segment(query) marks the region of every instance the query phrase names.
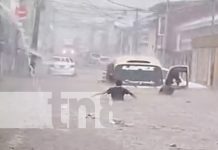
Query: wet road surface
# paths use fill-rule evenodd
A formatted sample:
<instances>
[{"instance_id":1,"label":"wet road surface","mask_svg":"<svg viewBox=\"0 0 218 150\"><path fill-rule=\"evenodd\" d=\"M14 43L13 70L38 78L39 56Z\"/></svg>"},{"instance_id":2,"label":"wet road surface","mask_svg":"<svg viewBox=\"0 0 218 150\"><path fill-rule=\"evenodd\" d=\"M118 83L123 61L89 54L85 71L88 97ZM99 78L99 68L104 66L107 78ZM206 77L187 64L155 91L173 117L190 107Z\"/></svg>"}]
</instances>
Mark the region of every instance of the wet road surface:
<instances>
[{"instance_id":1,"label":"wet road surface","mask_svg":"<svg viewBox=\"0 0 218 150\"><path fill-rule=\"evenodd\" d=\"M40 120L50 109L47 107L37 107L42 105L44 106L48 104L46 95L60 92L69 92L92 93L105 90L111 85L98 82L102 72L97 71L81 70L77 77L43 76L39 76L34 80L26 78L6 78L2 80L0 88L1 92L1 108L0 123L1 128L21 128L19 129L0 129L0 150L6 150L10 149L21 150L88 150L105 150L109 149L116 150L170 150L218 150L218 101L216 91L206 90L182 90L178 91L172 96L168 96L158 95L158 89L144 89L130 88L137 96L136 100L126 97L126 102L117 102L113 103L112 111L115 118L120 121L111 123L111 125L104 129L96 129L92 128L80 129L76 128L66 129L53 129L47 124L49 128L43 128L40 123L46 120ZM23 109L23 114L28 114L29 118L25 121L30 123L25 123L22 115L15 114ZM42 112L41 117L35 116L36 111ZM39 121L38 128L30 129ZM107 97L103 96L101 101L108 101ZM89 123L96 120L91 118L87 120ZM9 94L11 99L7 99Z\"/></svg>"}]
</instances>

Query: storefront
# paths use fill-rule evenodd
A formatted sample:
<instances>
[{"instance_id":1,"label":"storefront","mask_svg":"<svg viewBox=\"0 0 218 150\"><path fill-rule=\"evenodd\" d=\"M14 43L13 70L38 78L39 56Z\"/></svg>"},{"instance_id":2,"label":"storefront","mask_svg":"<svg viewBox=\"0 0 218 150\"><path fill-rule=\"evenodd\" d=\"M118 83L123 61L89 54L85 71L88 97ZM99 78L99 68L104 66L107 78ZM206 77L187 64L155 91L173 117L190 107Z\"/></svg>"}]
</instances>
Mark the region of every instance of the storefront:
<instances>
[{"instance_id":1,"label":"storefront","mask_svg":"<svg viewBox=\"0 0 218 150\"><path fill-rule=\"evenodd\" d=\"M192 44L194 49L193 51L192 68L192 78L194 81L202 83L206 85L214 87L218 87L218 35L211 35L209 36L200 37L193 40Z\"/></svg>"}]
</instances>

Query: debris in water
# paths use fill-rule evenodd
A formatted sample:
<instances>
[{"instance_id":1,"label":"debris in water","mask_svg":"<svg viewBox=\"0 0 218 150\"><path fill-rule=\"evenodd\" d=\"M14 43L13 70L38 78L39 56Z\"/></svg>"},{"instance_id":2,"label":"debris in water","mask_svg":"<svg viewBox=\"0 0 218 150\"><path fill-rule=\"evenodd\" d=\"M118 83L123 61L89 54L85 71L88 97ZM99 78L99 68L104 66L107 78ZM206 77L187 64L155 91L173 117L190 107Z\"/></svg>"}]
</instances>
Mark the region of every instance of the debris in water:
<instances>
[{"instance_id":1,"label":"debris in water","mask_svg":"<svg viewBox=\"0 0 218 150\"><path fill-rule=\"evenodd\" d=\"M175 144L171 144L170 147L172 147L176 148L178 146Z\"/></svg>"},{"instance_id":2,"label":"debris in water","mask_svg":"<svg viewBox=\"0 0 218 150\"><path fill-rule=\"evenodd\" d=\"M118 125L124 127L131 127L135 125L131 123L126 123L125 121L117 119L113 119L111 122L111 124Z\"/></svg>"},{"instance_id":3,"label":"debris in water","mask_svg":"<svg viewBox=\"0 0 218 150\"><path fill-rule=\"evenodd\" d=\"M15 148L11 146L9 148L10 150L14 150Z\"/></svg>"},{"instance_id":4,"label":"debris in water","mask_svg":"<svg viewBox=\"0 0 218 150\"><path fill-rule=\"evenodd\" d=\"M96 119L95 115L91 113L89 113L88 115L87 113L86 119Z\"/></svg>"}]
</instances>

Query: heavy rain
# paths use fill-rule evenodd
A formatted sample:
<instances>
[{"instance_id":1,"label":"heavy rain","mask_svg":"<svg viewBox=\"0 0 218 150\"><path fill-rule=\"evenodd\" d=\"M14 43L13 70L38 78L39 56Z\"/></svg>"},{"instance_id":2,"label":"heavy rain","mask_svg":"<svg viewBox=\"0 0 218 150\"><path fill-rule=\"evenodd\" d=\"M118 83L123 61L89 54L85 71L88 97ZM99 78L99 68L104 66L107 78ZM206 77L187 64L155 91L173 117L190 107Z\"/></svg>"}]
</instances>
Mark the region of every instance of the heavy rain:
<instances>
[{"instance_id":1,"label":"heavy rain","mask_svg":"<svg viewBox=\"0 0 218 150\"><path fill-rule=\"evenodd\" d=\"M0 150L218 150L218 63L218 0L212 0L0 0Z\"/></svg>"}]
</instances>

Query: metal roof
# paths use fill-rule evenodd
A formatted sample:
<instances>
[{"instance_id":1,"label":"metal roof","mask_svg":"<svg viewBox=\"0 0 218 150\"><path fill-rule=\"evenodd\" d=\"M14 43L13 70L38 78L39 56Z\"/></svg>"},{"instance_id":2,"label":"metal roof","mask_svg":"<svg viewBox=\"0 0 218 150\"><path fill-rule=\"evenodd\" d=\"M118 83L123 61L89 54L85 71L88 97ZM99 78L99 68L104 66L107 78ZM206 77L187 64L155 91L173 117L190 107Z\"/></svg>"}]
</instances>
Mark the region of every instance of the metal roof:
<instances>
[{"instance_id":1,"label":"metal roof","mask_svg":"<svg viewBox=\"0 0 218 150\"><path fill-rule=\"evenodd\" d=\"M115 59L115 65L122 64L131 64L146 65L150 65L159 66L161 67L160 61L156 58L154 57L138 56L123 56L121 57L117 57L119 58Z\"/></svg>"}]
</instances>

